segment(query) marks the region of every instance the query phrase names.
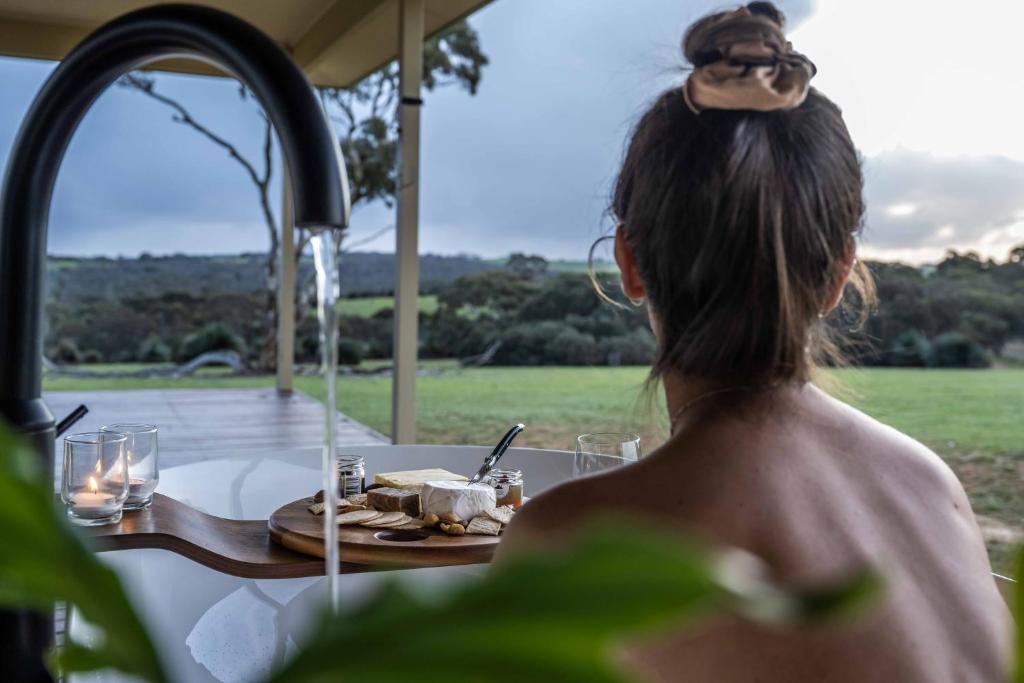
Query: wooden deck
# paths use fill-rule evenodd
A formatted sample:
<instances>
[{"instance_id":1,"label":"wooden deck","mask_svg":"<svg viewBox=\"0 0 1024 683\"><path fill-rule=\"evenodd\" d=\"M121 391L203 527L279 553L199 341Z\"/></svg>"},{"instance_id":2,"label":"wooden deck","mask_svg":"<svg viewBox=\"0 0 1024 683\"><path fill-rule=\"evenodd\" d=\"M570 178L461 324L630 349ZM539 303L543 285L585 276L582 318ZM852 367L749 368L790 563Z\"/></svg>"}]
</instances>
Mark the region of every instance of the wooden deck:
<instances>
[{"instance_id":1,"label":"wooden deck","mask_svg":"<svg viewBox=\"0 0 1024 683\"><path fill-rule=\"evenodd\" d=\"M80 404L85 404L90 412L72 428L71 432L95 431L102 425L118 422L139 422L155 424L159 429L160 467L170 467L243 452L261 453L322 446L323 420L323 405L300 392L281 398L274 389L172 389L156 390L65 392L45 392L44 397L58 422ZM344 445L389 443L388 438L339 412L337 425L338 443Z\"/></svg>"}]
</instances>

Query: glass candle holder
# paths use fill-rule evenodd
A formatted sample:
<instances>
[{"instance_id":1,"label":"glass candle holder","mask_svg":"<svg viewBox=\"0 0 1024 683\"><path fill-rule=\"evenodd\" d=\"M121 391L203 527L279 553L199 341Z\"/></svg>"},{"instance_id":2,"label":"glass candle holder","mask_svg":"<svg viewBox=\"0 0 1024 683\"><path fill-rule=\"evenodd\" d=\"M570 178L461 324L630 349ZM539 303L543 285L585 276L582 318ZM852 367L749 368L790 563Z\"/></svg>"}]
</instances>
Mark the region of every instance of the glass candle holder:
<instances>
[{"instance_id":1,"label":"glass candle holder","mask_svg":"<svg viewBox=\"0 0 1024 683\"><path fill-rule=\"evenodd\" d=\"M119 522L122 515L122 508L128 496L128 480L124 475L126 468L126 435L112 432L89 432L66 436L64 440L63 464L61 494L69 518L73 523L83 526L97 526Z\"/></svg>"},{"instance_id":2,"label":"glass candle holder","mask_svg":"<svg viewBox=\"0 0 1024 683\"><path fill-rule=\"evenodd\" d=\"M120 423L102 426L100 432L124 434L127 438L126 445L127 478L129 485L128 497L123 510L136 510L145 508L150 505L159 480L158 453L158 430L156 426L138 423Z\"/></svg>"}]
</instances>

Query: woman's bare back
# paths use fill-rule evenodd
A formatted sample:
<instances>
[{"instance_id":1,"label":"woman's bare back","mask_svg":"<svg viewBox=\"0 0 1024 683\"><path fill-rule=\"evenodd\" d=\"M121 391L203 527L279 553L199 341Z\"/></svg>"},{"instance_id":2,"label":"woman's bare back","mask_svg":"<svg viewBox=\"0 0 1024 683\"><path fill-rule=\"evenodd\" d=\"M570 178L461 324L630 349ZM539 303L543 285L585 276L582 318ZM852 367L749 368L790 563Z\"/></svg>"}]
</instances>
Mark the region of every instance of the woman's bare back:
<instances>
[{"instance_id":1,"label":"woman's bare back","mask_svg":"<svg viewBox=\"0 0 1024 683\"><path fill-rule=\"evenodd\" d=\"M503 540L503 550L551 543L605 511L629 509L659 525L721 545L744 548L764 558L783 581L802 586L834 581L866 565L878 567L887 579L884 598L854 622L775 630L728 617L627 653L630 664L652 681L929 681L1005 681L1010 629L1008 613L991 577L984 545L963 489L946 465L922 445L833 399L809 384L800 389L785 389L757 400L739 413L718 408L686 428L641 463L615 473L572 482L540 496L523 509Z\"/></svg>"}]
</instances>

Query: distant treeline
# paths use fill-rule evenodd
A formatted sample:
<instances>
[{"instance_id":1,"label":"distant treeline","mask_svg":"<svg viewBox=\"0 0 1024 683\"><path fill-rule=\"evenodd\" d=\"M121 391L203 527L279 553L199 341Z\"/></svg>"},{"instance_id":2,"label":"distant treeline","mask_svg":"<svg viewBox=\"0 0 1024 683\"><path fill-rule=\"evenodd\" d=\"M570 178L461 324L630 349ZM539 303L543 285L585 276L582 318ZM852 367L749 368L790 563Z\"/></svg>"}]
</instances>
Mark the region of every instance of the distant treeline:
<instances>
[{"instance_id":1,"label":"distant treeline","mask_svg":"<svg viewBox=\"0 0 1024 683\"><path fill-rule=\"evenodd\" d=\"M433 287L438 303L436 312L420 314L420 356L468 358L490 350L489 361L502 365L574 365L647 364L654 355L654 342L642 307L615 308L598 298L587 274L572 268L554 268L541 257L516 254L505 265L466 257L466 261L485 266ZM921 269L900 264L870 263L881 300L864 326L855 330L853 320L840 314L829 317L852 361L858 364L933 367L981 367L999 357L1010 340L1024 339L1024 249L1019 249L1005 263L981 259L975 255L951 253L939 264ZM59 362L185 360L205 350L232 348L256 359L260 351L265 298L258 286L251 291L164 292L154 296L134 293L145 289L134 284L116 297L83 297L76 301L52 298L48 306L47 354ZM393 311L386 308L369 317L341 316L339 349L343 362L356 363L365 358L387 358L391 355ZM307 315L297 326L296 353L300 361L316 361L318 341L315 319ZM356 260L347 255L346 267ZM618 291L612 281L608 291Z\"/></svg>"},{"instance_id":2,"label":"distant treeline","mask_svg":"<svg viewBox=\"0 0 1024 683\"><path fill-rule=\"evenodd\" d=\"M862 331L849 334L845 326L850 322L839 317L832 321L846 337L848 352L856 363L874 365L909 366L954 366L981 367L1002 356L1008 342L1024 338L1024 249L1023 245L1012 249L1006 262L983 259L973 252L959 253L950 250L938 265L920 268L897 263L869 263L877 284L879 304Z\"/></svg>"},{"instance_id":3,"label":"distant treeline","mask_svg":"<svg viewBox=\"0 0 1024 683\"><path fill-rule=\"evenodd\" d=\"M265 254L248 254L219 256L191 256L187 255L153 256L145 254L138 258L86 258L49 256L47 281L49 300L72 304L97 299L157 298L165 294L186 294L197 297L229 292L240 294L261 294L266 291ZM340 288L343 296L391 294L395 281L395 254L368 252L353 252L341 255ZM502 264L467 255L448 256L425 254L420 257L420 288L423 293L433 293L463 275L500 268ZM300 263L297 280L301 284L311 285L315 278L311 259L304 258Z\"/></svg>"}]
</instances>

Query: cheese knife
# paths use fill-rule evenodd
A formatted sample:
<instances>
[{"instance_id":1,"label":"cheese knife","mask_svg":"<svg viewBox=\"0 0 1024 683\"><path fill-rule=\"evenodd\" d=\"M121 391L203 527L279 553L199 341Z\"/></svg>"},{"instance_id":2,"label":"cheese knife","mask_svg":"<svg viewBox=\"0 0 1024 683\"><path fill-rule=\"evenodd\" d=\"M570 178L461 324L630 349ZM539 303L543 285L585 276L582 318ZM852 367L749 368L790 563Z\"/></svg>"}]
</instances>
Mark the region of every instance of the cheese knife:
<instances>
[{"instance_id":1,"label":"cheese knife","mask_svg":"<svg viewBox=\"0 0 1024 683\"><path fill-rule=\"evenodd\" d=\"M477 483L493 469L499 460L509 448L515 437L525 429L524 424L520 423L511 427L498 443L490 454L486 457L482 466L470 480L470 484Z\"/></svg>"}]
</instances>

